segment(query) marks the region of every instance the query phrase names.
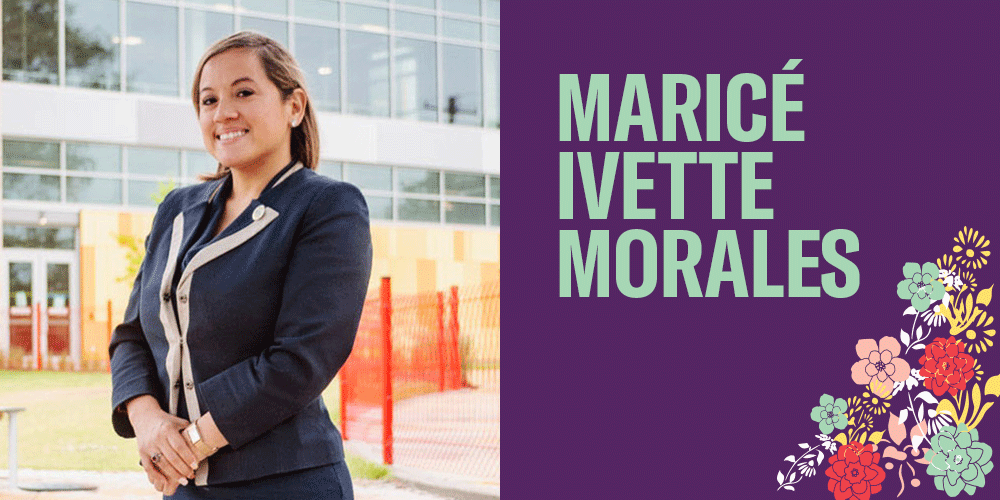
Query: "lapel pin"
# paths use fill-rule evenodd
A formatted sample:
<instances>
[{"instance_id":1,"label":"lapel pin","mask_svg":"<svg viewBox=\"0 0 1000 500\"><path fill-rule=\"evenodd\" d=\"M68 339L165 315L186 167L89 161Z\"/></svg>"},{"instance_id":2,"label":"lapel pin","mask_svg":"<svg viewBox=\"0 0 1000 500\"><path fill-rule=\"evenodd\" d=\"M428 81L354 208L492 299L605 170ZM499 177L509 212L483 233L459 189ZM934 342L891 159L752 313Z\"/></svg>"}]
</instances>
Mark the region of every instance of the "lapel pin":
<instances>
[{"instance_id":1,"label":"lapel pin","mask_svg":"<svg viewBox=\"0 0 1000 500\"><path fill-rule=\"evenodd\" d=\"M259 220L263 215L265 211L265 207L262 205L258 205L254 210L252 214L252 217L254 221Z\"/></svg>"}]
</instances>

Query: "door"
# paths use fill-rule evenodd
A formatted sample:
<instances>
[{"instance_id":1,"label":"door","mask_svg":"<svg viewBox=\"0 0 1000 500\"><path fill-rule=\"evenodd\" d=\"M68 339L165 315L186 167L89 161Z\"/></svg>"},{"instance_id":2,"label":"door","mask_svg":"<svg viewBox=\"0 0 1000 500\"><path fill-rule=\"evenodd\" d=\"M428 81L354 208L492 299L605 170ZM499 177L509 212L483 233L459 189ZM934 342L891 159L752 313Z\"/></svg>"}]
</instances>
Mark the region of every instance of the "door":
<instances>
[{"instance_id":1,"label":"door","mask_svg":"<svg viewBox=\"0 0 1000 500\"><path fill-rule=\"evenodd\" d=\"M13 366L26 368L39 368L78 367L80 358L79 319L79 305L75 290L78 288L75 255L73 251L41 249L3 249L2 287L8 291L8 312L5 316L7 342L0 336L0 347L6 347Z\"/></svg>"}]
</instances>

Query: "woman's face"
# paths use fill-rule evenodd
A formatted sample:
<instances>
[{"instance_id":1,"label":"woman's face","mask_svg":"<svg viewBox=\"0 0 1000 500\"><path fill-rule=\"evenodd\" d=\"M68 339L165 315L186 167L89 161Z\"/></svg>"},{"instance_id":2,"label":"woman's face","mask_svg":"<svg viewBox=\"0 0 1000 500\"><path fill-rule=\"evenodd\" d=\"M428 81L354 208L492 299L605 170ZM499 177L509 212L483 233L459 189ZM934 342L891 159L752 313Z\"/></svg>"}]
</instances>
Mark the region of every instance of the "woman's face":
<instances>
[{"instance_id":1,"label":"woman's face","mask_svg":"<svg viewBox=\"0 0 1000 500\"><path fill-rule=\"evenodd\" d=\"M257 55L251 49L232 49L211 57L203 67L199 87L199 120L206 148L221 164L235 170L254 169L268 170L279 168L291 161L291 129L293 121L297 124L301 121L305 99L304 92L299 88L287 99L283 100L279 90L267 77Z\"/></svg>"}]
</instances>

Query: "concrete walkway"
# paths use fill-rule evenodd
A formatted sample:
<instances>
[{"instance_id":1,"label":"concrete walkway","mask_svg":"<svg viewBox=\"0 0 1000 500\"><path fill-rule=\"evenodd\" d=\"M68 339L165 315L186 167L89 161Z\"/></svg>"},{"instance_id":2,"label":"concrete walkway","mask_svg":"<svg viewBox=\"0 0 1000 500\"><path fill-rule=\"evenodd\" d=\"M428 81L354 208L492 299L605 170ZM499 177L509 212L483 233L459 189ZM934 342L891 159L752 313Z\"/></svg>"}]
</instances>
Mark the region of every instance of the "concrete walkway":
<instances>
[{"instance_id":1,"label":"concrete walkway","mask_svg":"<svg viewBox=\"0 0 1000 500\"><path fill-rule=\"evenodd\" d=\"M96 485L99 489L92 491L62 492L35 492L12 488L9 483L6 471L0 472L0 500L92 500L103 499L126 500L161 500L162 496L148 482L144 473L134 472L48 471L20 469L18 474L19 484L26 485L33 483L75 483ZM355 479L353 485L356 500L452 500L456 497L423 491L396 480L379 481Z\"/></svg>"}]
</instances>

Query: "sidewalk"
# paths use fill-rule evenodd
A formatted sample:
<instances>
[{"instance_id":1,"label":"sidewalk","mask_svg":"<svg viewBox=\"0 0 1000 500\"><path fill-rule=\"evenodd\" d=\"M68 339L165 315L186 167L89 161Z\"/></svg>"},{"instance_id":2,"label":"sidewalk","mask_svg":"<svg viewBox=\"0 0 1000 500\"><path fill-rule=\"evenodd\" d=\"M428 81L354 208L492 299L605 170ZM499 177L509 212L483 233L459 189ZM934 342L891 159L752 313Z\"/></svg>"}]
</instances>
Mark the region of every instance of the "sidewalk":
<instances>
[{"instance_id":1,"label":"sidewalk","mask_svg":"<svg viewBox=\"0 0 1000 500\"><path fill-rule=\"evenodd\" d=\"M98 489L93 491L59 492L35 492L12 488L9 483L6 471L0 472L0 500L93 500L102 499L125 500L161 500L162 496L148 482L143 472L117 472L113 473L84 471L44 471L25 469L19 469L18 474L19 484L26 485L33 483L76 483L96 485ZM453 500L448 496L441 496L416 489L395 480L380 481L355 479L353 485L356 500Z\"/></svg>"}]
</instances>

